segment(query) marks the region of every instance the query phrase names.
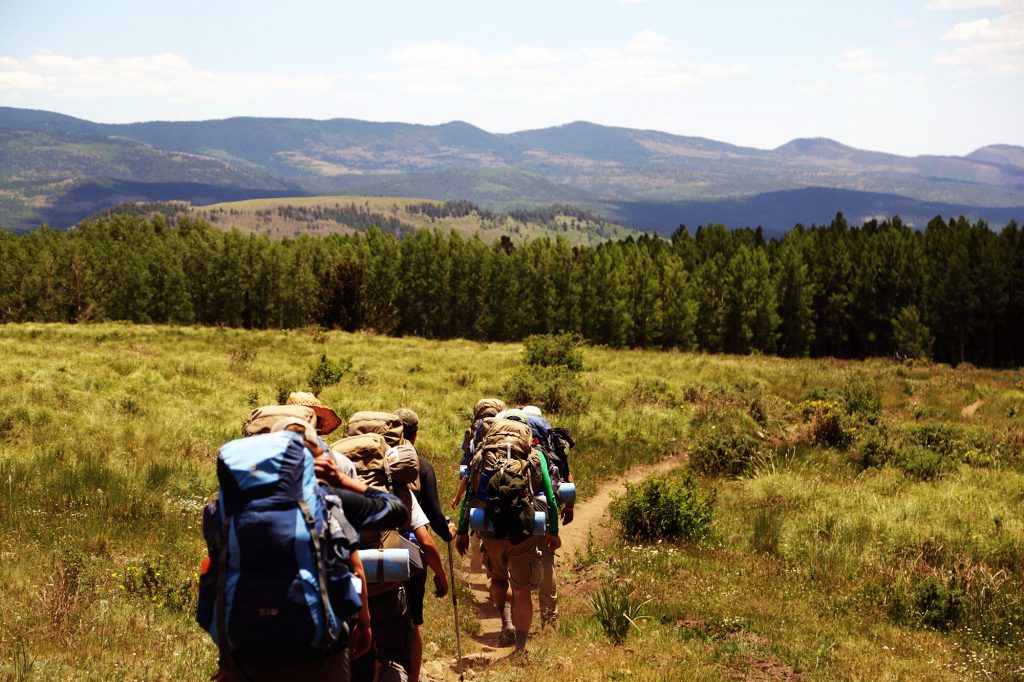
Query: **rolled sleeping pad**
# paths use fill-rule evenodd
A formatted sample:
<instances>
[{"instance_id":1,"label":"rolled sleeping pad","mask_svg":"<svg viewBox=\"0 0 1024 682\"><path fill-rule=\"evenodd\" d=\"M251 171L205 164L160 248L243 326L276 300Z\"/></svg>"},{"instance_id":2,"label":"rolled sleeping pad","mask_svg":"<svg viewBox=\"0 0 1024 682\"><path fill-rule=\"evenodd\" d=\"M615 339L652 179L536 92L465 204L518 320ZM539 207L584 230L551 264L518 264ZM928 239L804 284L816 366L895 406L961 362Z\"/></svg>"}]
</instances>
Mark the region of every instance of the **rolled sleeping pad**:
<instances>
[{"instance_id":1,"label":"rolled sleeping pad","mask_svg":"<svg viewBox=\"0 0 1024 682\"><path fill-rule=\"evenodd\" d=\"M469 466L464 464L459 464L459 478L462 479L466 478L469 474Z\"/></svg>"},{"instance_id":2,"label":"rolled sleeping pad","mask_svg":"<svg viewBox=\"0 0 1024 682\"><path fill-rule=\"evenodd\" d=\"M367 583L394 582L402 582L408 580L410 576L410 558L408 549L365 549L356 551L363 565Z\"/></svg>"},{"instance_id":3,"label":"rolled sleeping pad","mask_svg":"<svg viewBox=\"0 0 1024 682\"><path fill-rule=\"evenodd\" d=\"M560 501L567 504L574 504L576 497L576 488L574 483L568 482L564 482L560 484L556 494L559 500Z\"/></svg>"},{"instance_id":4,"label":"rolled sleeping pad","mask_svg":"<svg viewBox=\"0 0 1024 682\"><path fill-rule=\"evenodd\" d=\"M484 509L480 508L474 508L470 510L470 527L474 530L488 532L493 531L493 525L486 517ZM531 535L545 535L547 531L546 526L546 512L537 510L534 514L534 522Z\"/></svg>"}]
</instances>

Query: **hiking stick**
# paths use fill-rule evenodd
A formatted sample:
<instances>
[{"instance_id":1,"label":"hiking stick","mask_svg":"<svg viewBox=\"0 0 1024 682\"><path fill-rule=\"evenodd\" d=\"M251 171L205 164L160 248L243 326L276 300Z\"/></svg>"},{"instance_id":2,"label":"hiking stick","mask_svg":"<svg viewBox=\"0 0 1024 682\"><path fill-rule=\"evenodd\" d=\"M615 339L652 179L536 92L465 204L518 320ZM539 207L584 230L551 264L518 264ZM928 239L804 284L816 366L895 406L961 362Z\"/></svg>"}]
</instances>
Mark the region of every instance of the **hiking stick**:
<instances>
[{"instance_id":1,"label":"hiking stick","mask_svg":"<svg viewBox=\"0 0 1024 682\"><path fill-rule=\"evenodd\" d=\"M457 593L451 540L447 540L447 546L450 580L450 589L452 597L454 616L454 621L457 646L458 659L457 670L460 682L464 682L463 669L463 661L461 647L459 620L457 601Z\"/></svg>"}]
</instances>

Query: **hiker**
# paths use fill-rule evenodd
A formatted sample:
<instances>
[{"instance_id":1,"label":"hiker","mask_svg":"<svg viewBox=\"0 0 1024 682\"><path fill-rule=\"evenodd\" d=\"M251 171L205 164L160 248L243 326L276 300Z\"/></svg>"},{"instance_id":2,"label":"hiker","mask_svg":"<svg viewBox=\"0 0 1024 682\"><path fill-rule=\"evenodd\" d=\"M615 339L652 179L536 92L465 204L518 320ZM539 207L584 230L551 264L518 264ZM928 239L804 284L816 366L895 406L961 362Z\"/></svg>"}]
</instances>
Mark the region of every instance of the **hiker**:
<instances>
[{"instance_id":1,"label":"hiker","mask_svg":"<svg viewBox=\"0 0 1024 682\"><path fill-rule=\"evenodd\" d=\"M350 418L346 431L347 437L331 445L334 452L351 453L351 458L364 482L391 489L409 504L410 517L407 522L385 533L361 534L360 550L370 551L387 547L391 542L410 551L410 566L416 565L416 573L425 573L424 562L434 573L435 592L439 597L448 594L448 583L439 552L427 530L429 521L409 488L417 486L419 479L419 458L412 444L405 440L401 417L392 413L358 412ZM352 662L352 679L357 682L405 682L410 678L415 631L406 582L386 582L382 580L373 584L369 594L369 605L374 636L372 652Z\"/></svg>"},{"instance_id":2,"label":"hiker","mask_svg":"<svg viewBox=\"0 0 1024 682\"><path fill-rule=\"evenodd\" d=\"M497 414L507 409L506 404L502 400L495 398L483 398L477 401L472 414L470 426L465 432L461 449L463 454L459 464L460 472L468 470L474 454L476 443L482 439L487 419L491 419ZM454 498L451 503L451 509L458 509L467 486L468 476L463 476Z\"/></svg>"},{"instance_id":3,"label":"hiker","mask_svg":"<svg viewBox=\"0 0 1024 682\"><path fill-rule=\"evenodd\" d=\"M527 422L533 434L533 446L542 449L551 467L553 489L558 493L562 482L574 483L569 467L567 449L575 444L567 430L561 428L557 432L543 416L539 408L531 405L523 408L523 412L528 416ZM557 590L554 567L555 553L541 546L542 577L539 587L538 599L541 619L541 627L554 624L557 619ZM572 522L574 510L574 496L573 501L563 502L560 506L561 524L566 525ZM564 439L568 435L568 442Z\"/></svg>"},{"instance_id":4,"label":"hiker","mask_svg":"<svg viewBox=\"0 0 1024 682\"><path fill-rule=\"evenodd\" d=\"M335 431L342 421L339 415L332 409L322 404L316 395L306 392L291 392L286 401L285 405L296 405L309 407L313 410L316 417L315 429L322 447L335 461L339 470L351 479L357 478L356 470L353 464L346 458L332 453L323 437Z\"/></svg>"},{"instance_id":5,"label":"hiker","mask_svg":"<svg viewBox=\"0 0 1024 682\"><path fill-rule=\"evenodd\" d=\"M478 520L483 544L484 561L490 581L490 597L501 618L502 626L499 646L515 645L513 656L524 656L533 614L532 591L538 587L542 571L538 546L540 539L536 533L543 534L543 546L553 552L559 548L557 503L551 485L547 462L542 452L532 447L532 433L526 424L527 418L520 410L506 411L503 418L495 418L483 439L477 444L471 467L467 492L462 502L455 547L461 555L465 555L469 545L470 516ZM534 491L542 491L549 511L544 514L543 523L538 529ZM509 587L513 596L508 604Z\"/></svg>"},{"instance_id":6,"label":"hiker","mask_svg":"<svg viewBox=\"0 0 1024 682\"><path fill-rule=\"evenodd\" d=\"M438 495L435 471L429 461L419 454L419 490L412 491L429 521L430 528L446 543L450 543L454 534L454 527L442 511ZM410 578L407 584L410 611L415 628L411 661L410 682L418 682L422 661L423 646L422 639L423 607L425 597L426 573ZM399 408L393 413L400 417L403 425L403 438L414 446L418 435L419 421L418 415L412 410L407 408ZM443 594L435 589L435 596L443 598Z\"/></svg>"},{"instance_id":7,"label":"hiker","mask_svg":"<svg viewBox=\"0 0 1024 682\"><path fill-rule=\"evenodd\" d=\"M218 457L219 496L203 513L203 532L208 552L201 571L197 619L220 646L219 680L349 680L349 647L357 653L369 648L370 620L365 598L365 576L357 556L350 553L357 535L354 527L394 523L409 516L406 507L394 496L369 492L360 482L338 473L341 488L334 490L303 482L313 480L313 458L324 455L315 431L316 417L310 406L270 406L254 409L243 430L247 437L224 445ZM293 588L296 582L304 587L297 593Z\"/></svg>"}]
</instances>

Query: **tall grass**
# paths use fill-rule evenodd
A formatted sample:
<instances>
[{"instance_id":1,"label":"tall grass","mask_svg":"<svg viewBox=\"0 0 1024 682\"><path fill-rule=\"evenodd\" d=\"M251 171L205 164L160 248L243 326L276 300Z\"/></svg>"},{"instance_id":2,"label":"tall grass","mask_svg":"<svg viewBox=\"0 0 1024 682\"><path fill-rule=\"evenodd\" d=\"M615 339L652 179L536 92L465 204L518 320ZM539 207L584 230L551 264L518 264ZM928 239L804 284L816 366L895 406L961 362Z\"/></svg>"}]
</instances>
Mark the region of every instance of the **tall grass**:
<instances>
[{"instance_id":1,"label":"tall grass","mask_svg":"<svg viewBox=\"0 0 1024 682\"><path fill-rule=\"evenodd\" d=\"M527 671L481 670L478 680L544 674L567 664L563 652L585 650L589 665L560 669L568 679L606 679L607 671L630 670L633 679L669 679L685 665L692 679L721 679L776 663L817 679L946 678L977 676L1010 679L1019 663L1024 525L1024 428L1010 408L1022 404L1021 373L867 361L790 360L582 347L584 406L545 415L578 436L571 462L583 502L602 480L614 479L629 467L713 442L725 462L731 437L757 446L741 470L699 482L718 491L710 542L700 546L628 545L617 539L598 540L576 574L561 573L563 626L539 635ZM458 445L476 399L501 395L524 361L522 345L395 338L314 330L263 331L106 325L0 325L0 679L205 679L214 668L215 648L192 621L193 584L202 548L199 511L215 491L216 447L235 436L252 406L276 401L283 390L309 390L310 372L323 357L346 364L338 383L323 383L319 398L345 416L362 409L414 408L422 418L418 446L437 468L442 502L454 494ZM633 628L628 647L610 647L585 597L612 583L624 585L650 616L641 633ZM815 394L838 405L851 442L839 446L818 439L804 403ZM455 655L448 602L427 599L427 657ZM951 466L927 480L901 469L897 454L909 446L940 454ZM944 598L940 588L953 591L956 618L937 617ZM980 398L988 401L971 418L961 416L961 409Z\"/></svg>"}]
</instances>

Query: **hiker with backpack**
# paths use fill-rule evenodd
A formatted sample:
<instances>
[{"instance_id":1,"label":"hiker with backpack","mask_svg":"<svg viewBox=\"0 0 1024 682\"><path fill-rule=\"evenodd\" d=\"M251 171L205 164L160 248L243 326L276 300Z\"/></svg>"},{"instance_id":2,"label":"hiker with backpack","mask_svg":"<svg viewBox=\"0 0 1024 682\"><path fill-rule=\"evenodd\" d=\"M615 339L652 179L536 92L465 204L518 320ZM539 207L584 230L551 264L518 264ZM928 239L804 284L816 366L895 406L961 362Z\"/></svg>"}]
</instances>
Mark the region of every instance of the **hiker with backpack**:
<instances>
[{"instance_id":1,"label":"hiker with backpack","mask_svg":"<svg viewBox=\"0 0 1024 682\"><path fill-rule=\"evenodd\" d=\"M358 536L355 528L395 523L409 515L405 506L394 496L367 491L364 485L338 472L339 489L323 488L316 479L314 459L323 455L315 429L316 416L311 406L270 406L254 410L244 428L245 437L222 446L217 461L218 498L204 509L203 532L208 551L201 570L196 620L208 631L220 650L219 680L349 680L349 647L358 651L369 646L369 613L365 606L365 577L358 559L351 551ZM361 504L342 503L343 497Z\"/></svg>"},{"instance_id":2,"label":"hiker with backpack","mask_svg":"<svg viewBox=\"0 0 1024 682\"><path fill-rule=\"evenodd\" d=\"M431 463L420 454L418 458L419 464L419 481L418 490L412 491L427 518L431 529L446 543L450 543L453 538L454 528L442 511L437 490L436 474ZM407 584L410 611L415 626L410 675L410 682L418 682L422 662L423 644L422 639L423 607L425 596L426 573L411 577ZM403 437L414 447L418 435L419 421L418 415L412 409L400 408L393 412L401 419L403 426ZM435 596L443 597L447 590L442 593L435 582Z\"/></svg>"},{"instance_id":3,"label":"hiker with backpack","mask_svg":"<svg viewBox=\"0 0 1024 682\"><path fill-rule=\"evenodd\" d=\"M542 570L538 548L541 543L552 553L561 545L558 535L558 507L551 484L549 466L542 452L532 447L532 433L527 423L527 416L519 409L497 414L476 448L470 469L467 493L462 501L455 547L464 556L468 548L471 519L483 538L483 558L490 581L490 596L501 617L502 627L499 645L515 644L513 655L524 656L533 615L532 592L540 583ZM545 509L538 508L537 492L542 494ZM507 603L509 587L512 593L511 604Z\"/></svg>"},{"instance_id":4,"label":"hiker with backpack","mask_svg":"<svg viewBox=\"0 0 1024 682\"><path fill-rule=\"evenodd\" d=\"M535 406L525 406L522 411L528 416L527 422L533 434L533 445L544 453L551 467L552 485L557 497L562 503L559 510L562 524L566 525L572 522L574 509L575 487L568 461L568 449L576 444L568 429L556 429L543 417L540 409ZM555 553L541 546L542 577L539 587L538 599L541 619L541 627L554 624L557 619L557 590L554 567ZM572 484L572 500L563 500L562 483Z\"/></svg>"},{"instance_id":5,"label":"hiker with backpack","mask_svg":"<svg viewBox=\"0 0 1024 682\"><path fill-rule=\"evenodd\" d=\"M474 407L469 428L465 431L461 448L463 454L459 463L460 483L454 498L451 503L451 509L458 509L460 505L468 484L468 477L460 474L464 471L468 472L475 450L476 444L481 440L489 420L493 419L495 415L507 409L506 402L496 398L481 398Z\"/></svg>"},{"instance_id":6,"label":"hiker with backpack","mask_svg":"<svg viewBox=\"0 0 1024 682\"><path fill-rule=\"evenodd\" d=\"M388 548L408 550L409 569L401 580L387 579L381 562L376 576L370 570L372 583L369 592L369 605L374 638L372 653L352 661L352 679L358 682L408 681L412 668L415 626L408 596L407 579L421 573L425 576L425 563L434 573L435 592L440 598L448 593L448 583L439 552L427 530L429 522L413 493L419 483L419 458L413 445L404 438L404 428L400 416L391 413L359 412L350 417L345 437L332 445L332 451L349 456L363 481L372 486L393 491L410 506L410 517L407 522L383 532L360 533L360 554L380 555Z\"/></svg>"}]
</instances>

